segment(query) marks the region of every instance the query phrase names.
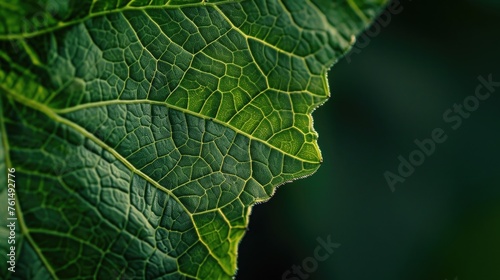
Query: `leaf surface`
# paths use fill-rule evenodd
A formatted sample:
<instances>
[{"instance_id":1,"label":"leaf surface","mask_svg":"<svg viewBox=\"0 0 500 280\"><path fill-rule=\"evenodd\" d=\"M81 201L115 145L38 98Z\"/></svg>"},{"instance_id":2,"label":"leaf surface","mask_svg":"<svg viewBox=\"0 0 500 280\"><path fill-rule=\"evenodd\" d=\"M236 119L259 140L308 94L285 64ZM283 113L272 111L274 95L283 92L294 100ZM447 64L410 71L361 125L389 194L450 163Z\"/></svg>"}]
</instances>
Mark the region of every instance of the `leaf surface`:
<instances>
[{"instance_id":1,"label":"leaf surface","mask_svg":"<svg viewBox=\"0 0 500 280\"><path fill-rule=\"evenodd\" d=\"M16 272L7 275L13 279L87 279L91 278L158 279L230 279L236 272L237 246L246 230L252 205L270 198L278 185L313 173L322 161L310 113L330 96L325 76L329 67L349 49L355 35L368 25L386 1L291 1L67 1L42 2L14 0L0 2L0 124L1 133L0 178L5 183L8 168L16 168L17 257ZM0 198L6 202L7 184L0 183ZM3 241L0 246L2 256L9 250ZM1 228L0 237L5 241L9 232ZM7 272L6 262L0 264L1 273Z\"/></svg>"}]
</instances>

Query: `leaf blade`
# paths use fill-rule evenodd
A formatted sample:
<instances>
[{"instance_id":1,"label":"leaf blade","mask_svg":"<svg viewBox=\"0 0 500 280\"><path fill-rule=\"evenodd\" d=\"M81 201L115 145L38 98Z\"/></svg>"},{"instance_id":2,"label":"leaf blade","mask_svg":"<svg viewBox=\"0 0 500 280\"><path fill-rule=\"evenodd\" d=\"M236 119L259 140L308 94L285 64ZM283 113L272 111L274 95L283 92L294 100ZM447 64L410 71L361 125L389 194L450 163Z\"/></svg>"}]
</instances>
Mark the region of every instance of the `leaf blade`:
<instances>
[{"instance_id":1,"label":"leaf blade","mask_svg":"<svg viewBox=\"0 0 500 280\"><path fill-rule=\"evenodd\" d=\"M356 10L345 16L348 26L339 26L318 8L331 2L285 2L247 1L245 2L175 9L143 9L109 13L76 22L53 32L43 32L35 37L0 42L0 90L6 129L1 133L9 138L9 155L18 169L23 187L19 194L25 225L20 234L30 247L23 256L35 251L49 271L61 278L110 277L229 279L236 271L237 246L246 229L251 206L270 198L278 185L314 173L322 161L311 117L312 111L329 97L325 74L329 66L350 47L352 34L366 25L366 20L359 13L370 17L385 1L366 1L366 5L344 0L332 3L340 14L356 3ZM59 255L79 262L69 264L61 261ZM266 28L271 21L274 28Z\"/></svg>"}]
</instances>

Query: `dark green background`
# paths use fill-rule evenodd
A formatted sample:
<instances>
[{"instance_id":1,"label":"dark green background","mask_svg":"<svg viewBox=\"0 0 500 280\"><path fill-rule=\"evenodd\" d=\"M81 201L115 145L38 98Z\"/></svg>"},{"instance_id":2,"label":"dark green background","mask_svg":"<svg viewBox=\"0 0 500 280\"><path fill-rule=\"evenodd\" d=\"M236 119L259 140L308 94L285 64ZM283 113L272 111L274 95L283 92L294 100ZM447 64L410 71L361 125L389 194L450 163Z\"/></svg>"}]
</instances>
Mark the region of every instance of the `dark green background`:
<instances>
[{"instance_id":1,"label":"dark green background","mask_svg":"<svg viewBox=\"0 0 500 280\"><path fill-rule=\"evenodd\" d=\"M500 81L500 1L493 0L445 1L415 1L401 1L403 9L360 53L351 55L351 64L344 59L334 66L329 76L332 98L314 113L315 127L320 135L319 143L324 157L324 164L314 176L281 187L270 201L254 208L248 231L240 246L238 279L282 279L282 274L294 264L301 264L303 259L313 255L317 237L331 236L331 240L342 245L307 279L369 280L466 279L500 279L500 88L454 131L443 119L443 113L456 103L461 104L466 96L474 95L478 76L492 74L493 80ZM383 176L385 171L397 172L399 154L405 157L415 148L414 140L428 138L434 128L442 128L448 136L445 142L437 145L436 150L404 183L395 185L396 191L392 193Z\"/></svg>"}]
</instances>

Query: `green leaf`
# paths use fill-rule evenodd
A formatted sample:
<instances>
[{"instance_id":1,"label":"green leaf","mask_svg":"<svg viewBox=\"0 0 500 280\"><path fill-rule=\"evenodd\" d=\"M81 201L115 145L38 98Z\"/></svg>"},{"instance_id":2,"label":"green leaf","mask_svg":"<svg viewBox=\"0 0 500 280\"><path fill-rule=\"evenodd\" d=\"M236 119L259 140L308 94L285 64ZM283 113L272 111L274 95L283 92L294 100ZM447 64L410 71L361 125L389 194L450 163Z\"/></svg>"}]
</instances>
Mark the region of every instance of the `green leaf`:
<instances>
[{"instance_id":1,"label":"green leaf","mask_svg":"<svg viewBox=\"0 0 500 280\"><path fill-rule=\"evenodd\" d=\"M8 273L6 261L0 264L0 272L13 279L117 279L230 279L236 272L237 246L246 231L251 206L270 198L278 185L314 173L322 161L311 117L312 111L329 97L326 70L352 46L354 36L366 27L385 4L387 0L243 1L44 1L0 1L0 170L0 200L7 201L7 169L16 168L16 273ZM3 227L0 231L0 255L10 252L6 240L10 232ZM3 205L0 214L8 216Z\"/></svg>"}]
</instances>

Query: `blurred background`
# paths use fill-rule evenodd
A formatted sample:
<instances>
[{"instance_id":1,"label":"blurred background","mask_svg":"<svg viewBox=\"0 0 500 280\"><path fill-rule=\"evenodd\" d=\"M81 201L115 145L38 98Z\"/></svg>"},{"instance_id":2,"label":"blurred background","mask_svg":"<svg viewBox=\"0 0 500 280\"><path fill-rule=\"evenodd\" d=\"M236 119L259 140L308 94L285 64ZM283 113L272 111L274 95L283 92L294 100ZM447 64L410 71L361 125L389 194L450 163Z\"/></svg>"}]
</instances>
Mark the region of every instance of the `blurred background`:
<instances>
[{"instance_id":1,"label":"blurred background","mask_svg":"<svg viewBox=\"0 0 500 280\"><path fill-rule=\"evenodd\" d=\"M356 47L359 51L338 62L329 74L332 98L313 114L325 163L315 175L280 187L271 200L253 208L249 230L240 245L237 280L255 279L424 280L500 279L500 87L466 117L455 131L442 115L456 104L463 104L465 98L474 94L481 75L486 78L491 74L494 81L500 81L500 0L419 1L401 0L403 12L392 16L391 22L375 36L365 35L369 43L358 41ZM386 170L398 175L399 155L406 159L417 147L413 141L430 138L434 128L441 128L447 136L446 141L436 145L436 150L403 182L395 183L393 193L383 175ZM283 279L283 273L314 255L318 237L326 240L327 236L340 246L311 272L300 276L293 273Z\"/></svg>"}]
</instances>

